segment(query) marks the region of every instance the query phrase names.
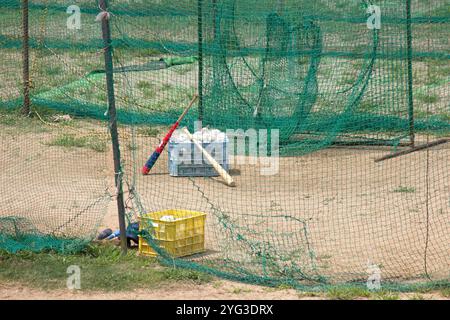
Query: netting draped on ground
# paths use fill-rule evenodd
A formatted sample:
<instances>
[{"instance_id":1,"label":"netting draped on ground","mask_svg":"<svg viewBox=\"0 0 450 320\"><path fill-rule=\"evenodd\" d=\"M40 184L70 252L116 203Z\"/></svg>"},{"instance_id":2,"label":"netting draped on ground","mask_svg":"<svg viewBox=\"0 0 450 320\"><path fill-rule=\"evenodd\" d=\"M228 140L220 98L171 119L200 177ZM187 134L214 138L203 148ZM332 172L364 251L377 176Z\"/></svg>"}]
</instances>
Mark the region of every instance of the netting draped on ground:
<instances>
[{"instance_id":1,"label":"netting draped on ground","mask_svg":"<svg viewBox=\"0 0 450 320\"><path fill-rule=\"evenodd\" d=\"M450 144L444 141L450 137L450 17L448 0L338 0L334 1L270 0L114 0L108 1L112 34L115 89L128 220L133 221L145 213L179 209L206 213L205 253L175 260L149 238L164 261L236 279L260 283L287 283L294 286L365 282L375 266L384 282L398 288L411 284L448 283L450 270L450 203ZM21 0L6 0L0 4L0 51L2 62L0 88L2 159L6 173L2 177L0 247L15 251L30 248L37 251L45 249L76 251L92 239L100 226L117 226L112 200L115 190L107 127L107 102L101 28L96 18L100 11L97 1L29 0L31 99L35 115L31 121L16 120L15 109L21 105ZM230 188L218 178L169 176L168 153L164 151L148 176L140 174L142 165L196 93L200 96L181 123L193 131L196 120L202 120L202 126L236 133L239 137L230 139L230 173L238 186ZM378 162L373 161L384 156L442 140L440 144ZM42 112L56 119L50 123L41 117ZM249 143L241 149L233 145L240 140ZM259 153L252 154L252 138ZM61 115L69 115L74 121L66 121Z\"/></svg>"}]
</instances>

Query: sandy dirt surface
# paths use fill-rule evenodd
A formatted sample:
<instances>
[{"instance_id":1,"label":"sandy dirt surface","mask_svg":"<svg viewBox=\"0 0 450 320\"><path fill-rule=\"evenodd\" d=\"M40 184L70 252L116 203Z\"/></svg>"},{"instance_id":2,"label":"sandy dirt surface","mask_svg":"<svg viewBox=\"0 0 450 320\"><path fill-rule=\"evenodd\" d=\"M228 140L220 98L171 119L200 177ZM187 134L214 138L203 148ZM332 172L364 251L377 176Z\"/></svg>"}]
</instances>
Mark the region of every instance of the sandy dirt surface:
<instances>
[{"instance_id":1,"label":"sandy dirt surface","mask_svg":"<svg viewBox=\"0 0 450 320\"><path fill-rule=\"evenodd\" d=\"M140 202L148 212L176 208L207 212L207 254L196 260L209 262L223 259L259 274L275 275L281 270L301 270L311 276L319 274L338 280L366 279L368 265L379 265L384 278L414 280L427 273L434 279L447 278L450 267L450 209L448 197L450 193L450 149L449 144L378 163L373 161L393 151L389 148L351 147L329 148L303 156L280 158L279 172L272 176L261 176L262 163L250 164L250 159L244 157L244 164L232 161L232 174L237 184L237 188L229 188L218 178L180 178L168 176L167 152L164 152L149 176L136 175L133 181L140 198ZM127 173L133 172L131 162L144 163L149 151L160 140L153 138L138 138L135 142L134 159L131 152L123 154ZM264 262L256 250L264 251L275 259L272 270L262 270ZM105 219L106 224L115 224L114 206ZM123 135L122 142L130 136Z\"/></svg>"},{"instance_id":2,"label":"sandy dirt surface","mask_svg":"<svg viewBox=\"0 0 450 320\"><path fill-rule=\"evenodd\" d=\"M76 126L47 126L37 123L24 128L2 127L0 138L1 163L4 171L0 178L0 189L2 193L0 200L0 205L3 209L0 217L11 216L28 218L28 224L42 232L62 236L73 237L86 236L96 231L96 227L106 211L111 199L110 194L114 192L112 185L113 175L110 165L110 152L98 152L89 148L63 147L54 144L56 140L69 136L78 138L89 137L94 140L107 141L107 131L103 128L86 122L81 129Z\"/></svg>"},{"instance_id":3,"label":"sandy dirt surface","mask_svg":"<svg viewBox=\"0 0 450 320\"><path fill-rule=\"evenodd\" d=\"M318 300L329 299L325 294L314 294L301 292L291 289L277 289L224 281L220 280L209 284L195 285L197 284L175 284L167 286L163 288L134 290L125 292L103 292L95 291L91 292L67 290L57 290L47 291L18 285L4 284L0 284L0 300L10 300L21 299L28 300L32 299L53 300L80 300L84 299L95 300L256 300ZM412 293L400 293L398 298L404 300L412 299L441 300L449 300L436 292L434 293L425 293L420 295ZM368 298L356 298L362 300Z\"/></svg>"},{"instance_id":4,"label":"sandy dirt surface","mask_svg":"<svg viewBox=\"0 0 450 320\"><path fill-rule=\"evenodd\" d=\"M448 200L450 192L450 146L446 145L375 164L375 159L393 151L388 148L330 148L302 156L280 158L278 173L272 176L261 176L261 163L253 164L232 162L232 174L237 184L236 188L229 188L218 178L176 178L168 175L167 152L164 152L149 176L142 176L139 172L149 153L158 143L158 138L140 137L133 143L129 131L121 133L121 139L127 206L136 208L138 203L147 212L168 209L188 209L207 213L206 240L207 253L190 259L213 266L223 271L286 278L326 276L331 282L346 280L367 280L369 264L379 266L383 279L415 280L426 274L436 280L448 278L450 267L450 208ZM28 217L40 231L74 236L85 235L106 227L117 228L117 212L111 195L115 192L110 152L98 152L85 148L68 148L47 145L57 136L69 132L82 136L95 134L107 138L105 127L81 125L79 127L43 130L4 132L1 136L2 161L4 172L0 177L2 189L1 207L9 210L0 214ZM127 187L132 185L136 191L134 201Z\"/></svg>"}]
</instances>

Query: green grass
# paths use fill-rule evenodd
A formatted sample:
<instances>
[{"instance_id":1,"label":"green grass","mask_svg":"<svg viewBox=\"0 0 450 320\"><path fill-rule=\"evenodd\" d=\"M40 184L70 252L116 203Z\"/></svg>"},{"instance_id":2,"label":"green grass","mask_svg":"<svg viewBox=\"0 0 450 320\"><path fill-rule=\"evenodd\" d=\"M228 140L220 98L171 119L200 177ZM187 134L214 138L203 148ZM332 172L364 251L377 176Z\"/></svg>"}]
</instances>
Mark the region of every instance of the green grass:
<instances>
[{"instance_id":1,"label":"green grass","mask_svg":"<svg viewBox=\"0 0 450 320\"><path fill-rule=\"evenodd\" d=\"M343 288L335 287L337 288L332 288L326 293L326 297L329 299L336 300L350 300L363 297L368 299L371 295L371 294L367 289L359 288L353 288L351 287L347 288Z\"/></svg>"},{"instance_id":2,"label":"green grass","mask_svg":"<svg viewBox=\"0 0 450 320\"><path fill-rule=\"evenodd\" d=\"M185 75L194 70L194 66L193 64L189 64L187 65L183 65L172 67L172 71L179 75Z\"/></svg>"},{"instance_id":3,"label":"green grass","mask_svg":"<svg viewBox=\"0 0 450 320\"><path fill-rule=\"evenodd\" d=\"M47 76L53 76L58 75L64 72L64 70L59 66L49 66L44 68L44 72L45 72Z\"/></svg>"},{"instance_id":4,"label":"green grass","mask_svg":"<svg viewBox=\"0 0 450 320\"><path fill-rule=\"evenodd\" d=\"M66 282L68 277L67 268L72 265L79 266L81 271L81 290L124 291L139 288L146 288L159 287L172 282L185 282L201 284L212 280L211 276L190 270L163 267L153 258L137 256L136 251L130 251L126 256L122 256L118 247L111 245L92 245L82 253L74 255L65 255L53 253L26 253L10 254L0 250L0 281L4 283L17 283L46 290L55 289L66 289Z\"/></svg>"},{"instance_id":5,"label":"green grass","mask_svg":"<svg viewBox=\"0 0 450 320\"><path fill-rule=\"evenodd\" d=\"M139 149L138 146L132 143L128 143L126 144L127 150L132 151L138 150Z\"/></svg>"},{"instance_id":6,"label":"green grass","mask_svg":"<svg viewBox=\"0 0 450 320\"><path fill-rule=\"evenodd\" d=\"M41 121L35 116L26 116L22 114L17 110L12 111L10 110L4 110L0 109L0 123L3 127L2 129L2 133L16 134L21 133L27 133L31 132L36 133L41 133L50 131L50 128Z\"/></svg>"},{"instance_id":7,"label":"green grass","mask_svg":"<svg viewBox=\"0 0 450 320\"><path fill-rule=\"evenodd\" d=\"M93 150L97 152L107 152L108 148L107 142L97 137L84 136L80 137L70 134L65 133L55 138L51 141L46 144L52 146L57 146L67 148L87 148Z\"/></svg>"},{"instance_id":8,"label":"green grass","mask_svg":"<svg viewBox=\"0 0 450 320\"><path fill-rule=\"evenodd\" d=\"M174 89L174 86L168 83L164 83L161 87L161 90L164 91L169 91Z\"/></svg>"},{"instance_id":9,"label":"green grass","mask_svg":"<svg viewBox=\"0 0 450 320\"><path fill-rule=\"evenodd\" d=\"M322 298L325 296L322 293L318 292L301 292L297 295L300 299L305 298Z\"/></svg>"},{"instance_id":10,"label":"green grass","mask_svg":"<svg viewBox=\"0 0 450 320\"><path fill-rule=\"evenodd\" d=\"M412 300L426 300L424 296L418 293L413 294L409 299Z\"/></svg>"},{"instance_id":11,"label":"green grass","mask_svg":"<svg viewBox=\"0 0 450 320\"><path fill-rule=\"evenodd\" d=\"M140 89L148 89L153 88L153 86L150 82L146 81L142 81L142 80L137 82L136 87Z\"/></svg>"},{"instance_id":12,"label":"green grass","mask_svg":"<svg viewBox=\"0 0 450 320\"><path fill-rule=\"evenodd\" d=\"M156 86L153 84L147 81L142 81L141 79L136 85L136 86L142 93L145 98L154 98L156 95Z\"/></svg>"},{"instance_id":13,"label":"green grass","mask_svg":"<svg viewBox=\"0 0 450 320\"><path fill-rule=\"evenodd\" d=\"M371 299L378 300L399 300L400 298L399 294L395 292L381 290L381 291L374 292L370 297Z\"/></svg>"},{"instance_id":14,"label":"green grass","mask_svg":"<svg viewBox=\"0 0 450 320\"><path fill-rule=\"evenodd\" d=\"M393 190L393 192L398 193L413 193L417 190L414 187L401 186L397 187L397 188Z\"/></svg>"},{"instance_id":15,"label":"green grass","mask_svg":"<svg viewBox=\"0 0 450 320\"><path fill-rule=\"evenodd\" d=\"M361 298L365 298L373 300L397 300L400 298L398 294L394 292L384 290L374 291L370 291L364 288L352 287L345 288L341 287L337 287L335 288L331 288L326 294L327 299L340 300L351 300Z\"/></svg>"},{"instance_id":16,"label":"green grass","mask_svg":"<svg viewBox=\"0 0 450 320\"><path fill-rule=\"evenodd\" d=\"M358 109L360 111L364 111L368 112L372 111L376 111L380 109L382 109L379 104L376 103L371 101L362 101L359 106Z\"/></svg>"},{"instance_id":17,"label":"green grass","mask_svg":"<svg viewBox=\"0 0 450 320\"><path fill-rule=\"evenodd\" d=\"M417 95L416 93L416 98L420 101L427 104L432 104L437 103L440 99L440 97L438 95L434 94L426 94L418 93Z\"/></svg>"},{"instance_id":18,"label":"green grass","mask_svg":"<svg viewBox=\"0 0 450 320\"><path fill-rule=\"evenodd\" d=\"M159 136L157 135L161 132L160 131L158 128L147 126L149 127L141 127L137 129L137 133L140 135L154 137Z\"/></svg>"},{"instance_id":19,"label":"green grass","mask_svg":"<svg viewBox=\"0 0 450 320\"><path fill-rule=\"evenodd\" d=\"M87 146L88 148L97 152L104 152L108 151L108 145L106 141L96 140L97 139L92 139L88 142Z\"/></svg>"},{"instance_id":20,"label":"green grass","mask_svg":"<svg viewBox=\"0 0 450 320\"><path fill-rule=\"evenodd\" d=\"M246 288L236 287L235 289L234 287L232 291L231 289L231 293L236 294L246 293L250 293L251 291L251 290Z\"/></svg>"},{"instance_id":21,"label":"green grass","mask_svg":"<svg viewBox=\"0 0 450 320\"><path fill-rule=\"evenodd\" d=\"M21 116L14 114L0 113L0 123L1 125L10 126L14 126L18 125L20 120L24 120L19 118Z\"/></svg>"},{"instance_id":22,"label":"green grass","mask_svg":"<svg viewBox=\"0 0 450 320\"><path fill-rule=\"evenodd\" d=\"M450 288L444 288L446 289L441 289L441 292L440 290L441 295L447 298L450 298Z\"/></svg>"}]
</instances>

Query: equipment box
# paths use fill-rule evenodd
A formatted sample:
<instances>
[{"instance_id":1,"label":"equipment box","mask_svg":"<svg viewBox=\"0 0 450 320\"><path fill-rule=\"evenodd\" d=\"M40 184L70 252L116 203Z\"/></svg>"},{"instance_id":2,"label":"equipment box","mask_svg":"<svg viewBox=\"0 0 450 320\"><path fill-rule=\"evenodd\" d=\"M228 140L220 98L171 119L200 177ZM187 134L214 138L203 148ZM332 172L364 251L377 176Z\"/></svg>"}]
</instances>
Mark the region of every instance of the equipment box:
<instances>
[{"instance_id":1,"label":"equipment box","mask_svg":"<svg viewBox=\"0 0 450 320\"><path fill-rule=\"evenodd\" d=\"M204 238L205 240L205 225L206 215L205 213L186 210L163 210L165 211L153 212L140 217L140 231L144 231L149 234L158 246L163 249L173 257L181 257L203 252L205 251ZM143 237L139 235L139 253L144 255L153 256L158 255Z\"/></svg>"},{"instance_id":2,"label":"equipment box","mask_svg":"<svg viewBox=\"0 0 450 320\"><path fill-rule=\"evenodd\" d=\"M191 142L187 142L177 143L169 140L169 145L168 152L169 156L168 161L169 173L171 176L184 177L213 177L218 176L218 174L213 167L198 148ZM228 138L225 141L221 142L202 143L203 148L228 172L229 168L228 143Z\"/></svg>"}]
</instances>

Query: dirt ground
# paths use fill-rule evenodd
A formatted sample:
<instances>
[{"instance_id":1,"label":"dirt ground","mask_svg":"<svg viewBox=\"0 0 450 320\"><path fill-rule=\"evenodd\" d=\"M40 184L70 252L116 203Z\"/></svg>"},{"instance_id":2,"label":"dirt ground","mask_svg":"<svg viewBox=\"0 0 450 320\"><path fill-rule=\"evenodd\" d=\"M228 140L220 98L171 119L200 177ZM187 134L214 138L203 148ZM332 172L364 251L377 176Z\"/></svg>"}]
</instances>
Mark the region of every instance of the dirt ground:
<instances>
[{"instance_id":1,"label":"dirt ground","mask_svg":"<svg viewBox=\"0 0 450 320\"><path fill-rule=\"evenodd\" d=\"M177 178L168 175L166 151L162 156L150 176L136 175L134 184L144 207L149 211L178 208L207 212L207 254L196 259L205 262L214 261L218 257L247 268L258 274L270 274L270 270L262 270L264 262L256 257L255 246L274 256L277 261L273 271L300 268L309 275L326 275L332 280L343 280L366 279L368 266L374 264L380 266L383 278L412 280L422 277L426 272L433 280L448 277L450 268L450 222L450 208L448 197L450 193L450 148L449 144L378 163L373 160L394 151L384 147L353 147L329 148L303 156L280 158L279 172L272 176L261 176L261 168L267 164L249 164L250 159L244 159L244 164L231 160L233 177L237 184L237 188L230 188L223 184L220 178ZM139 138L135 143L135 158L138 163L143 163L147 156L148 145L157 145L158 140L153 138ZM115 220L114 206L105 219L106 223L113 224ZM125 155L125 163L130 164L133 160L131 153ZM235 240L239 236L242 241Z\"/></svg>"},{"instance_id":2,"label":"dirt ground","mask_svg":"<svg viewBox=\"0 0 450 320\"><path fill-rule=\"evenodd\" d=\"M367 279L369 265L378 265L383 279L416 280L426 275L435 280L448 278L450 267L450 208L449 204L450 184L450 146L445 145L378 163L373 160L393 151L387 148L329 148L303 156L280 158L279 172L272 176L261 176L262 164L232 163L232 174L238 186L234 188L227 187L217 178L176 178L168 175L167 152L164 152L150 176L132 175L134 162L136 173L159 139L142 136L132 144L129 133L122 132L121 141L126 183L134 186L141 201L132 201L130 193L126 193L127 206L140 203L147 212L175 208L207 212L206 241L207 253L190 258L234 273L244 270L254 274L281 277L297 277L301 273L309 277L326 276L332 282ZM71 132L77 135L97 134L99 139L108 135L102 126L79 124L72 128L48 128L1 135L3 173L0 177L3 196L0 200L1 207L9 209L2 216L12 215L28 217L39 230L56 234L73 235L91 233L106 227L117 228L117 215L113 199L114 187L110 152L98 152L84 148L66 148L47 144L62 133ZM150 299L153 293L145 293Z\"/></svg>"},{"instance_id":3,"label":"dirt ground","mask_svg":"<svg viewBox=\"0 0 450 320\"><path fill-rule=\"evenodd\" d=\"M46 291L19 285L10 285L0 284L0 300L30 299L55 300L150 300L253 300L317 300L330 299L324 294L317 294L305 293L290 289L276 289L237 283L226 281L217 281L210 284L194 285L196 284L173 285L163 287L165 288L150 289L146 290L142 289L124 292L90 292L67 290L58 290ZM412 293L399 293L398 298L402 300L416 299L431 300L449 300L438 293L425 293L420 295ZM365 298L355 298L364 300Z\"/></svg>"}]
</instances>

